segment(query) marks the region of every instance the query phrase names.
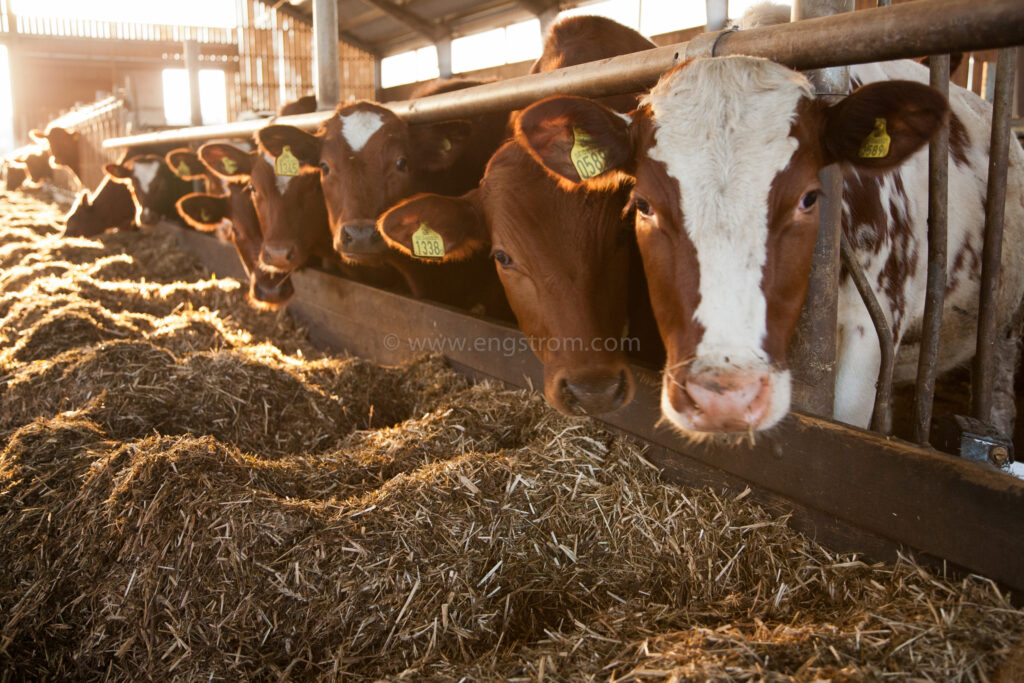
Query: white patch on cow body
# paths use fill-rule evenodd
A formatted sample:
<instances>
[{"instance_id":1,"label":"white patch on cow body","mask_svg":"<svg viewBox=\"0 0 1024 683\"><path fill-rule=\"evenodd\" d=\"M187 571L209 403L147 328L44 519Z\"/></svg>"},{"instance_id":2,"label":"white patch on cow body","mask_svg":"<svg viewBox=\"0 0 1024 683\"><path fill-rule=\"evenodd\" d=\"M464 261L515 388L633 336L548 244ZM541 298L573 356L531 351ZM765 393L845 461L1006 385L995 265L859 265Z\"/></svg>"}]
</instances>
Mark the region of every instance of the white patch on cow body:
<instances>
[{"instance_id":1,"label":"white patch on cow body","mask_svg":"<svg viewBox=\"0 0 1024 683\"><path fill-rule=\"evenodd\" d=\"M700 302L693 318L704 328L693 371L718 367L767 368L768 358L762 347L766 331L766 303L761 284L766 256L768 197L774 177L787 166L799 143L790 134L799 100L810 96L809 84L803 76L766 60L746 56L696 60L656 86L644 100L650 106L655 124L655 146L648 151L650 158L665 162L669 175L678 181L686 232L694 246L700 269Z\"/></svg>"},{"instance_id":2,"label":"white patch on cow body","mask_svg":"<svg viewBox=\"0 0 1024 683\"><path fill-rule=\"evenodd\" d=\"M275 172L276 187L279 195L283 197L290 182L296 176L280 175ZM276 158L266 152L264 152L263 156L272 169L275 169Z\"/></svg>"},{"instance_id":3,"label":"white patch on cow body","mask_svg":"<svg viewBox=\"0 0 1024 683\"><path fill-rule=\"evenodd\" d=\"M135 161L132 165L132 173L139 185L140 193L147 194L163 162L154 160L152 161Z\"/></svg>"},{"instance_id":4,"label":"white patch on cow body","mask_svg":"<svg viewBox=\"0 0 1024 683\"><path fill-rule=\"evenodd\" d=\"M342 123L342 133L347 143L353 152L359 152L376 132L383 126L384 120L380 113L376 112L358 110L347 114L340 114L338 118Z\"/></svg>"}]
</instances>

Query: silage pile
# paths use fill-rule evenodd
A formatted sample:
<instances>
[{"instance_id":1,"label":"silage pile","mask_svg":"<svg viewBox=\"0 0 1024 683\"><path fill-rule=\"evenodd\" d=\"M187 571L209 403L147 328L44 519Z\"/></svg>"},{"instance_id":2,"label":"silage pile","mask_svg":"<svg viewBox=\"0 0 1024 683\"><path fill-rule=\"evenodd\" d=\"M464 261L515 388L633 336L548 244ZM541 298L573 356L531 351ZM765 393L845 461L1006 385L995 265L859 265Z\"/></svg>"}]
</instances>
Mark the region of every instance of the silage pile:
<instances>
[{"instance_id":1,"label":"silage pile","mask_svg":"<svg viewBox=\"0 0 1024 683\"><path fill-rule=\"evenodd\" d=\"M690 490L661 483L637 444L586 422L564 418L527 393L465 383L434 357L390 370L358 360L317 356L287 317L248 309L236 281L211 279L160 232L109 235L99 240L61 240L53 208L10 194L0 204L0 665L7 679L200 680L540 680L860 680L875 679L986 680L1024 627L1024 617L985 579L946 580L907 561L881 566L826 552L735 491Z\"/></svg>"}]
</instances>

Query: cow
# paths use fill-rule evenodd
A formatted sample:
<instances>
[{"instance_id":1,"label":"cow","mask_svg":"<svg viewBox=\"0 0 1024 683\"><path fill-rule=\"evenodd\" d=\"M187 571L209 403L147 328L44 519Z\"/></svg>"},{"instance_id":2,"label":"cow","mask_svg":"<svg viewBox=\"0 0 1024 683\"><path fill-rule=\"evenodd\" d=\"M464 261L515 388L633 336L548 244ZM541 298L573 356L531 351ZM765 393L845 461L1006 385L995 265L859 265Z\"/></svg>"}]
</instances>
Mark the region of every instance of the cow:
<instances>
[{"instance_id":1,"label":"cow","mask_svg":"<svg viewBox=\"0 0 1024 683\"><path fill-rule=\"evenodd\" d=\"M315 95L307 95L282 105L279 109L278 116L287 116L311 113L317 111L317 101Z\"/></svg>"},{"instance_id":2,"label":"cow","mask_svg":"<svg viewBox=\"0 0 1024 683\"><path fill-rule=\"evenodd\" d=\"M5 187L7 191L13 191L18 189L24 182L27 178L27 173L24 166L19 165L10 159L4 159L2 166Z\"/></svg>"},{"instance_id":3,"label":"cow","mask_svg":"<svg viewBox=\"0 0 1024 683\"><path fill-rule=\"evenodd\" d=\"M130 189L136 204L137 211L136 220L138 224L153 225L163 218L172 218L177 216L175 204L178 199L192 190L191 183L180 178L165 164L165 157L152 153L131 156L120 163L108 163L104 167L107 176L115 182L126 184Z\"/></svg>"},{"instance_id":4,"label":"cow","mask_svg":"<svg viewBox=\"0 0 1024 683\"><path fill-rule=\"evenodd\" d=\"M379 218L378 230L392 247L415 257L415 237L424 225L439 236L443 262L457 262L475 255L492 255L499 276L521 330L533 341L533 349L544 365L544 393L550 404L565 413L601 414L619 408L630 400L636 387L620 339L627 324L627 310L637 313L630 323L630 336L639 339L642 350L659 360L659 343L652 319L630 218L624 214L629 192L627 188L562 188L516 141L508 141L492 156L479 187L457 198L425 193L400 203ZM565 19L552 27L532 73L652 48L654 44L637 32L603 17L582 16ZM607 98L605 104L628 112L636 106L637 94Z\"/></svg>"},{"instance_id":5,"label":"cow","mask_svg":"<svg viewBox=\"0 0 1024 683\"><path fill-rule=\"evenodd\" d=\"M216 232L221 239L233 243L245 271L249 277L248 300L254 307L275 309L285 305L295 295L289 273L272 273L258 267L263 240L259 219L252 200L249 182L228 179L251 169L251 156L244 152L234 157L224 166L226 156L214 154L204 158L200 151L200 158L209 159L208 170L223 176L227 195L214 195L206 193L190 193L177 201L178 212L189 225L204 232Z\"/></svg>"},{"instance_id":6,"label":"cow","mask_svg":"<svg viewBox=\"0 0 1024 683\"><path fill-rule=\"evenodd\" d=\"M36 145L22 149L20 153L7 163L12 166L23 168L28 180L37 185L54 177L54 168L51 163L51 154L48 148Z\"/></svg>"},{"instance_id":7,"label":"cow","mask_svg":"<svg viewBox=\"0 0 1024 683\"><path fill-rule=\"evenodd\" d=\"M29 136L39 143L47 145L50 151L54 164L68 167L74 173L76 177L81 178L81 164L79 151L80 133L58 126L51 126L44 132L37 129L30 131Z\"/></svg>"},{"instance_id":8,"label":"cow","mask_svg":"<svg viewBox=\"0 0 1024 683\"><path fill-rule=\"evenodd\" d=\"M130 190L123 184L114 182L107 175L92 194L85 192L80 193L65 219L64 237L88 237L100 234L111 228L126 230L136 229L135 219L136 215L135 205Z\"/></svg>"},{"instance_id":9,"label":"cow","mask_svg":"<svg viewBox=\"0 0 1024 683\"><path fill-rule=\"evenodd\" d=\"M927 233L927 154L921 148L948 120L950 125L948 266L938 371L945 371L972 358L974 349L987 170L990 107L974 94L951 84L949 103L927 85L927 70L910 60L853 66L852 94L833 105L815 99L806 77L764 59L738 56L694 59L666 73L631 117L623 117L586 98L550 97L525 110L516 127L517 138L560 180L571 185L632 182L637 234L656 316L668 356L662 383L661 406L665 418L688 437L770 430L789 412L791 385L785 354L804 300L818 225L819 169L837 161L844 175L843 229L888 320L899 352L895 380L908 381L915 375L925 296ZM1024 155L1016 141L1011 146L998 310L996 427L1008 435L1013 417L1013 377L1020 323L1014 321L1024 290ZM839 295L838 364L834 417L864 428L871 418L880 354L869 315L849 276L843 273ZM591 179L580 177L570 155L578 137L594 150L601 172Z\"/></svg>"}]
</instances>

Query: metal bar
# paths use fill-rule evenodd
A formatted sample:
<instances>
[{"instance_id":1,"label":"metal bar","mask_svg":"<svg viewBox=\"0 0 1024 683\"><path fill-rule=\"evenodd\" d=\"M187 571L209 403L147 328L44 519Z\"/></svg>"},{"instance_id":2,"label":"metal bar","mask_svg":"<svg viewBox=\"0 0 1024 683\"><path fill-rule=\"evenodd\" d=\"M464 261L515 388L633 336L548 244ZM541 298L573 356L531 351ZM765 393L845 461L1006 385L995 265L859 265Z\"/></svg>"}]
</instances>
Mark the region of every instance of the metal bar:
<instances>
[{"instance_id":1,"label":"metal bar","mask_svg":"<svg viewBox=\"0 0 1024 683\"><path fill-rule=\"evenodd\" d=\"M331 107L340 101L340 82L338 52L338 11L337 0L314 0L313 9L313 27L315 42L316 88L317 101Z\"/></svg>"},{"instance_id":2,"label":"metal bar","mask_svg":"<svg viewBox=\"0 0 1024 683\"><path fill-rule=\"evenodd\" d=\"M889 435L892 430L892 411L893 377L895 361L895 347L892 332L884 313L852 248L844 234L841 238L841 258L843 267L851 278L867 308L876 331L881 353L881 359L871 429L884 435Z\"/></svg>"},{"instance_id":3,"label":"metal bar","mask_svg":"<svg viewBox=\"0 0 1024 683\"><path fill-rule=\"evenodd\" d=\"M930 432L946 281L947 260L948 170L949 128L944 126L929 145L929 176L928 253L926 295L914 401L914 440L923 445L929 444ZM948 98L949 74L949 54L934 55L930 56L930 85Z\"/></svg>"},{"instance_id":4,"label":"metal bar","mask_svg":"<svg viewBox=\"0 0 1024 683\"><path fill-rule=\"evenodd\" d=\"M183 52L185 65L188 75L190 102L190 121L192 126L201 126L203 122L202 118L199 79L199 44L192 40L188 40L183 43Z\"/></svg>"},{"instance_id":5,"label":"metal bar","mask_svg":"<svg viewBox=\"0 0 1024 683\"><path fill-rule=\"evenodd\" d=\"M998 52L991 137L985 221L985 234L982 261L980 304L977 337L977 349L972 370L972 414L979 420L990 423L993 404L996 338L997 334L998 292L1006 193L1008 150L1012 140L1009 123L1015 75L1016 48L1007 48Z\"/></svg>"},{"instance_id":6,"label":"metal bar","mask_svg":"<svg viewBox=\"0 0 1024 683\"><path fill-rule=\"evenodd\" d=\"M801 21L800 25L786 24L729 33L718 40L716 55L744 54L765 57L799 70L991 47L1002 47L1019 43L1024 32L1024 4L1017 0L990 0L982 4L974 0L930 0L927 4L911 3ZM708 55L718 33L702 34L691 41L538 74L514 78L429 97L385 104L390 110L414 123L466 117L491 111L523 107L548 95L565 94L598 97L647 89L681 60ZM204 140L216 137L248 137L269 123L268 118L203 128L156 132L105 141L105 147L139 146ZM310 130L316 129L331 114L325 112L279 121Z\"/></svg>"},{"instance_id":7,"label":"metal bar","mask_svg":"<svg viewBox=\"0 0 1024 683\"><path fill-rule=\"evenodd\" d=\"M824 190L821 199L819 231L812 262L808 291L788 357L796 379L803 389L796 395L795 408L815 415L830 417L834 412L837 345L838 295L840 268L840 236L842 229L842 210L843 178L838 166L833 165L822 170L819 176ZM806 72L819 98L832 103L850 90L849 66L813 70ZM854 0L796 0L792 7L793 22L854 11Z\"/></svg>"},{"instance_id":8,"label":"metal bar","mask_svg":"<svg viewBox=\"0 0 1024 683\"><path fill-rule=\"evenodd\" d=\"M452 75L452 41L450 37L442 37L436 41L435 46L437 54L438 69L440 78L450 78Z\"/></svg>"}]
</instances>

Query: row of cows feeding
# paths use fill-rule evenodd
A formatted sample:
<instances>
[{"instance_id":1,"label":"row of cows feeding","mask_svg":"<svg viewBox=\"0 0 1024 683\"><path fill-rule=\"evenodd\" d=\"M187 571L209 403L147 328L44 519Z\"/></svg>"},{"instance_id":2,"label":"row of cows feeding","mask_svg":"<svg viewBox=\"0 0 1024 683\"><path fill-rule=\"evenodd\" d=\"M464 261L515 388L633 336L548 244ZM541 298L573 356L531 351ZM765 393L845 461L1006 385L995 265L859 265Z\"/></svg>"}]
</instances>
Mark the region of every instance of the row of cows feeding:
<instances>
[{"instance_id":1,"label":"row of cows feeding","mask_svg":"<svg viewBox=\"0 0 1024 683\"><path fill-rule=\"evenodd\" d=\"M967 362L974 354L986 193L991 108L975 94L951 84L949 100L927 86L927 69L909 60L851 67L851 94L834 105L817 100L805 76L765 59L735 56L694 59L667 72L652 90L594 101L570 96L548 97L519 112L496 112L465 120L410 125L383 106L369 102L342 104L314 135L287 125L270 125L257 132L254 152L222 142L160 156L140 155L107 167L108 181L91 197L83 197L68 221L68 233L81 233L179 213L192 225L233 241L251 279L252 301L280 306L294 293L288 276L298 268L328 261L351 277L500 317L512 312L524 334L537 339L618 339L629 325L630 335L654 337L641 348L663 347L662 412L686 436L767 430L790 409L791 382L785 356L804 300L819 220L820 168L838 161L844 174L843 229L889 322L898 351L896 381L910 380L916 372L925 296L927 237L927 141L949 125L949 245L939 371ZM1009 435L1014 417L1013 390L1024 283L1024 156L1016 140L1011 145L998 310L996 427ZM540 344L547 401L564 412L597 414L615 410L631 400L635 381L622 350ZM841 277L836 419L865 427L871 418L880 353L870 316L849 275ZM652 48L654 44L631 29L598 17L575 17L553 26L533 73ZM740 26L788 21L788 7L757 7ZM187 194L186 180L205 176L213 192ZM473 82L451 80L420 95L473 86Z\"/></svg>"}]
</instances>

